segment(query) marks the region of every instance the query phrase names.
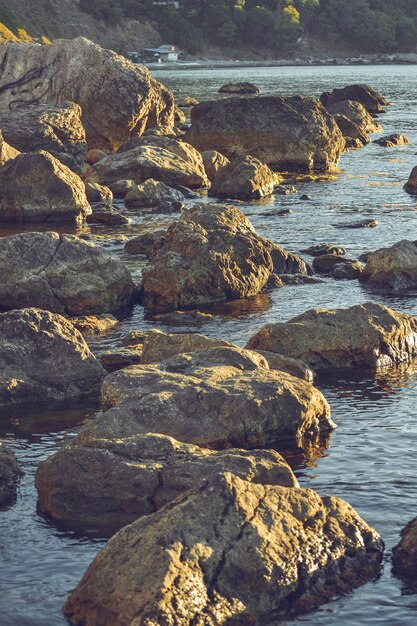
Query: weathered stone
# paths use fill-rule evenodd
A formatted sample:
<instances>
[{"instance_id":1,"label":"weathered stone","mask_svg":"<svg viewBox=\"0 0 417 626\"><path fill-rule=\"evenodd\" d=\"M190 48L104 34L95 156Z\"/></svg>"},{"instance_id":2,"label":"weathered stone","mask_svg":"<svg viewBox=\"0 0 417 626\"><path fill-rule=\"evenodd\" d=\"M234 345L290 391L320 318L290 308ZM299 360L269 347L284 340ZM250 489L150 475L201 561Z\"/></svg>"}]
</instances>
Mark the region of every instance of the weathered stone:
<instances>
[{"instance_id":1,"label":"weathered stone","mask_svg":"<svg viewBox=\"0 0 417 626\"><path fill-rule=\"evenodd\" d=\"M358 102L371 114L377 114L383 112L383 106L388 105L388 101L371 87L369 85L361 84L346 85L344 88L335 89L330 93L323 93L320 98L320 99L327 108L337 102L348 100Z\"/></svg>"},{"instance_id":2,"label":"weathered stone","mask_svg":"<svg viewBox=\"0 0 417 626\"><path fill-rule=\"evenodd\" d=\"M205 102L193 108L191 114L192 125L185 135L185 139L199 150L216 150L230 158L250 155L265 163L275 170L326 171L334 168L345 145L343 137L337 125L317 99L296 96L287 98L269 96L250 99L246 98L230 98L218 101Z\"/></svg>"},{"instance_id":3,"label":"weathered stone","mask_svg":"<svg viewBox=\"0 0 417 626\"><path fill-rule=\"evenodd\" d=\"M111 183L109 186L115 198L120 198L124 199L127 194L132 188L136 186L136 183L132 180L118 180L118 181Z\"/></svg>"},{"instance_id":4,"label":"weathered stone","mask_svg":"<svg viewBox=\"0 0 417 626\"><path fill-rule=\"evenodd\" d=\"M67 319L61 316L33 308L29 308L0 314L0 409L5 409L16 406L37 404L55 400L59 401L97 392L100 383L105 373L100 364L90 351L82 336Z\"/></svg>"},{"instance_id":5,"label":"weathered stone","mask_svg":"<svg viewBox=\"0 0 417 626\"><path fill-rule=\"evenodd\" d=\"M340 228L373 228L378 226L379 225L379 221L374 219L364 219L366 220L361 220L361 221L348 224L334 224L335 227Z\"/></svg>"},{"instance_id":6,"label":"weathered stone","mask_svg":"<svg viewBox=\"0 0 417 626\"><path fill-rule=\"evenodd\" d=\"M398 577L406 580L415 582L417 573L417 517L408 523L401 531L401 540L393 549L392 559L393 567L393 573Z\"/></svg>"},{"instance_id":7,"label":"weathered stone","mask_svg":"<svg viewBox=\"0 0 417 626\"><path fill-rule=\"evenodd\" d=\"M308 268L303 260L257 234L248 219L235 207L215 205L197 205L183 211L178 221L168 229L164 243L143 271L144 306L150 311L168 311L218 301L241 298L256 294L265 286L271 273L308 273Z\"/></svg>"},{"instance_id":8,"label":"weathered stone","mask_svg":"<svg viewBox=\"0 0 417 626\"><path fill-rule=\"evenodd\" d=\"M174 122L179 125L182 125L186 123L187 118L185 114L180 108L176 107L174 109Z\"/></svg>"},{"instance_id":9,"label":"weathered stone","mask_svg":"<svg viewBox=\"0 0 417 626\"><path fill-rule=\"evenodd\" d=\"M178 106L183 108L187 108L192 107L200 103L197 99L190 97L184 97L178 102Z\"/></svg>"},{"instance_id":10,"label":"weathered stone","mask_svg":"<svg viewBox=\"0 0 417 626\"><path fill-rule=\"evenodd\" d=\"M394 133L377 139L372 142L384 147L394 147L400 145L406 145L410 144L410 141L404 134Z\"/></svg>"},{"instance_id":11,"label":"weathered stone","mask_svg":"<svg viewBox=\"0 0 417 626\"><path fill-rule=\"evenodd\" d=\"M134 185L128 192L125 197L125 203L128 208L140 208L157 206L164 202L182 202L184 198L183 194L175 189L163 183L150 178L140 185Z\"/></svg>"},{"instance_id":12,"label":"weathered stone","mask_svg":"<svg viewBox=\"0 0 417 626\"><path fill-rule=\"evenodd\" d=\"M312 383L314 379L314 373L307 365L300 360L272 352L258 350L257 353L261 354L266 360L270 369L282 371L296 377Z\"/></svg>"},{"instance_id":13,"label":"weathered stone","mask_svg":"<svg viewBox=\"0 0 417 626\"><path fill-rule=\"evenodd\" d=\"M321 244L315 244L305 249L301 250L302 254L303 253L309 254L315 257L325 255L336 255L341 256L346 254L346 250L342 247L338 246L328 243L323 243Z\"/></svg>"},{"instance_id":14,"label":"weathered stone","mask_svg":"<svg viewBox=\"0 0 417 626\"><path fill-rule=\"evenodd\" d=\"M335 120L346 141L346 149L355 148L360 148L369 143L370 140L368 135L361 130L359 126L345 116L341 115L333 115Z\"/></svg>"},{"instance_id":15,"label":"weathered stone","mask_svg":"<svg viewBox=\"0 0 417 626\"><path fill-rule=\"evenodd\" d=\"M409 178L407 182L404 186L404 190L411 194L416 195L417 195L417 166L415 167L414 167L410 174Z\"/></svg>"},{"instance_id":16,"label":"weathered stone","mask_svg":"<svg viewBox=\"0 0 417 626\"><path fill-rule=\"evenodd\" d=\"M261 90L257 86L249 82L236 82L234 83L230 83L226 84L219 88L218 93L234 94L259 94Z\"/></svg>"},{"instance_id":17,"label":"weathered stone","mask_svg":"<svg viewBox=\"0 0 417 626\"><path fill-rule=\"evenodd\" d=\"M257 159L250 156L247 156L242 159L235 159L230 163L221 168L214 176L211 187L208 194L222 198L227 198L247 200L258 199L273 193L276 180L274 175L268 166Z\"/></svg>"},{"instance_id":18,"label":"weathered stone","mask_svg":"<svg viewBox=\"0 0 417 626\"><path fill-rule=\"evenodd\" d=\"M60 235L54 232L39 233L31 232L0 238L0 309L4 310L34 306L55 312L77 315L117 310L132 303L137 293L130 274L118 257L103 251L93 244L85 242L73 235Z\"/></svg>"},{"instance_id":19,"label":"weathered stone","mask_svg":"<svg viewBox=\"0 0 417 626\"><path fill-rule=\"evenodd\" d=\"M100 360L104 368L109 372L115 371L134 365L141 363L142 348L130 346L126 348L117 348L101 355Z\"/></svg>"},{"instance_id":20,"label":"weathered stone","mask_svg":"<svg viewBox=\"0 0 417 626\"><path fill-rule=\"evenodd\" d=\"M100 185L96 183L88 183L85 185L86 191L86 197L89 202L100 202L111 201L113 198L113 194L110 188Z\"/></svg>"},{"instance_id":21,"label":"weathered stone","mask_svg":"<svg viewBox=\"0 0 417 626\"><path fill-rule=\"evenodd\" d=\"M341 255L340 257L338 254L327 253L315 257L313 261L313 268L315 272L322 273L332 273L335 267L341 264L352 262Z\"/></svg>"},{"instance_id":22,"label":"weathered stone","mask_svg":"<svg viewBox=\"0 0 417 626\"><path fill-rule=\"evenodd\" d=\"M247 342L247 349L274 352L302 360L315 371L337 368L360 367L376 368L390 366L409 361L417 355L417 317L400 313L379 304L370 302L345 309L312 309L284 323L267 324Z\"/></svg>"},{"instance_id":23,"label":"weathered stone","mask_svg":"<svg viewBox=\"0 0 417 626\"><path fill-rule=\"evenodd\" d=\"M388 248L383 248L369 254L366 265L360 279L370 284L395 291L402 291L417 287L417 243L412 241L403 240Z\"/></svg>"},{"instance_id":24,"label":"weathered stone","mask_svg":"<svg viewBox=\"0 0 417 626\"><path fill-rule=\"evenodd\" d=\"M326 105L326 109L331 115L335 116L345 117L355 125L359 132L366 136L367 133L376 132L381 132L382 130L381 126L377 123L365 107L358 101L349 100L349 99L347 100L339 100L327 103Z\"/></svg>"},{"instance_id":25,"label":"weathered stone","mask_svg":"<svg viewBox=\"0 0 417 626\"><path fill-rule=\"evenodd\" d=\"M100 204L95 204L92 206L92 210L91 214L87 218L87 223L100 223L110 225L120 225L127 224L131 223L131 219L126 215L123 214L118 210L107 202Z\"/></svg>"},{"instance_id":26,"label":"weathered stone","mask_svg":"<svg viewBox=\"0 0 417 626\"><path fill-rule=\"evenodd\" d=\"M131 254L142 254L149 258L163 245L167 231L166 229L160 228L153 231L143 233L127 241L124 248L124 252Z\"/></svg>"},{"instance_id":27,"label":"weathered stone","mask_svg":"<svg viewBox=\"0 0 417 626\"><path fill-rule=\"evenodd\" d=\"M20 152L6 142L3 135L0 129L0 169L7 162L13 159L18 156Z\"/></svg>"},{"instance_id":28,"label":"weathered stone","mask_svg":"<svg viewBox=\"0 0 417 626\"><path fill-rule=\"evenodd\" d=\"M339 279L353 280L354 279L360 279L365 267L361 262L345 259L344 258L343 262L338 264L333 268L331 273L334 278Z\"/></svg>"},{"instance_id":29,"label":"weathered stone","mask_svg":"<svg viewBox=\"0 0 417 626\"><path fill-rule=\"evenodd\" d=\"M5 111L2 105L2 94L0 100L0 127L7 142L13 146L21 152L33 152L41 150L47 151L75 172L79 172L84 162L87 150L87 143L85 131L81 119L81 107L73 102L65 102L50 104L34 104Z\"/></svg>"},{"instance_id":30,"label":"weathered stone","mask_svg":"<svg viewBox=\"0 0 417 626\"><path fill-rule=\"evenodd\" d=\"M115 317L111 315L102 315L98 316L81 316L77 318L68 319L80 333L84 335L93 335L107 332L119 323Z\"/></svg>"},{"instance_id":31,"label":"weathered stone","mask_svg":"<svg viewBox=\"0 0 417 626\"><path fill-rule=\"evenodd\" d=\"M93 165L99 161L109 155L108 154L108 153L102 150L98 149L91 149L87 151L87 152L85 160L87 164L92 165Z\"/></svg>"},{"instance_id":32,"label":"weathered stone","mask_svg":"<svg viewBox=\"0 0 417 626\"><path fill-rule=\"evenodd\" d=\"M233 346L229 342L219 339L214 339L198 333L182 333L168 334L153 328L144 336L141 363L145 364L154 363L158 363L181 353L189 353L219 346Z\"/></svg>"},{"instance_id":33,"label":"weathered stone","mask_svg":"<svg viewBox=\"0 0 417 626\"><path fill-rule=\"evenodd\" d=\"M16 496L17 487L22 474L20 467L13 452L7 448L0 442L0 507L3 507L12 503Z\"/></svg>"},{"instance_id":34,"label":"weathered stone","mask_svg":"<svg viewBox=\"0 0 417 626\"><path fill-rule=\"evenodd\" d=\"M214 179L218 171L230 163L229 159L220 153L215 150L207 150L202 152L201 156L202 156L205 171L210 181Z\"/></svg>"},{"instance_id":35,"label":"weathered stone","mask_svg":"<svg viewBox=\"0 0 417 626\"><path fill-rule=\"evenodd\" d=\"M297 488L298 483L289 466L277 452L256 450L248 452L234 449L216 452L179 442L172 438L158 434L145 434L122 439L93 441L84 446L69 445L39 465L36 475L36 484L42 509L55 520L79 529L96 531L110 535L140 517L154 512L185 492L201 485L209 479L214 480L224 472L229 472L251 482Z\"/></svg>"},{"instance_id":36,"label":"weathered stone","mask_svg":"<svg viewBox=\"0 0 417 626\"><path fill-rule=\"evenodd\" d=\"M47 46L40 46L36 44L15 44L4 46L0 53L2 72L0 79L0 110L20 109L34 103L54 105L65 100L77 103L82 108L82 121L85 128L89 148L100 148L109 151L121 145L132 133L141 134L145 128L158 124L173 125L173 95L152 77L146 68L131 63L123 57L104 49L82 37L70 40L60 39Z\"/></svg>"},{"instance_id":37,"label":"weathered stone","mask_svg":"<svg viewBox=\"0 0 417 626\"><path fill-rule=\"evenodd\" d=\"M86 197L84 184L78 176L49 153L41 151L36 153L20 154L14 159L7 162L0 170L0 221L17 221L21 222L70 221L78 223L82 223L91 211L90 206Z\"/></svg>"},{"instance_id":38,"label":"weathered stone","mask_svg":"<svg viewBox=\"0 0 417 626\"><path fill-rule=\"evenodd\" d=\"M375 577L380 570L384 545L378 533L366 524L348 503L336 497L321 497L312 490L250 483L229 472L180 497L159 511L134 522L117 533L95 559L65 604L64 611L72 624L110 626L173 624L178 626L275 623L278 616L293 615L311 610Z\"/></svg>"},{"instance_id":39,"label":"weathered stone","mask_svg":"<svg viewBox=\"0 0 417 626\"><path fill-rule=\"evenodd\" d=\"M160 364L133 366L108 375L103 383L101 400L104 413L93 422L88 423L77 436L76 441L83 444L94 439L111 439L152 432L157 432L171 436L181 441L216 449L235 447L249 448L270 445L297 445L301 447L333 428L329 407L323 395L309 383L277 370L269 370L267 362L261 355L234 347L221 346L175 356Z\"/></svg>"}]
</instances>

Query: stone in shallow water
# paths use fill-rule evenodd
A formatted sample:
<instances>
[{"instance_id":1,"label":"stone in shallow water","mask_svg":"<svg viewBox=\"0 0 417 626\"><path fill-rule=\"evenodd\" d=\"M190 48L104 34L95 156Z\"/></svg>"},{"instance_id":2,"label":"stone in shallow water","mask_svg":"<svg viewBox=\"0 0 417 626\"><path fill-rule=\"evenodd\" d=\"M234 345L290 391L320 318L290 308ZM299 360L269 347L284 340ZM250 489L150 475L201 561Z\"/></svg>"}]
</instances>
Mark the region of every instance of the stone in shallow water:
<instances>
[{"instance_id":1,"label":"stone in shallow water","mask_svg":"<svg viewBox=\"0 0 417 626\"><path fill-rule=\"evenodd\" d=\"M361 280L373 286L398 292L414 289L417 285L417 243L412 241L403 240L387 248L383 248L368 254L367 261L363 272L361 276Z\"/></svg>"},{"instance_id":2,"label":"stone in shallow water","mask_svg":"<svg viewBox=\"0 0 417 626\"><path fill-rule=\"evenodd\" d=\"M401 531L401 540L393 549L392 561L393 567L393 573L398 577L415 584L417 580L417 517L409 522Z\"/></svg>"},{"instance_id":3,"label":"stone in shallow water","mask_svg":"<svg viewBox=\"0 0 417 626\"><path fill-rule=\"evenodd\" d=\"M6 506L12 503L16 496L16 493L19 481L22 475L22 473L15 456L13 452L7 448L0 442L0 507Z\"/></svg>"}]
</instances>

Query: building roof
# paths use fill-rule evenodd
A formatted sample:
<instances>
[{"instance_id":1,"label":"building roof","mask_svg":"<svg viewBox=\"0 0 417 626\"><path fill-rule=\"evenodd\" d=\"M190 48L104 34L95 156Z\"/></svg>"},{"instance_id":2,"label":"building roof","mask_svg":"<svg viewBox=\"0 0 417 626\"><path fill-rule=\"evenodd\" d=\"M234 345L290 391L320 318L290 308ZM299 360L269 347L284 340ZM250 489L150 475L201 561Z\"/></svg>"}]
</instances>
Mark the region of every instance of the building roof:
<instances>
[{"instance_id":1,"label":"building roof","mask_svg":"<svg viewBox=\"0 0 417 626\"><path fill-rule=\"evenodd\" d=\"M145 51L149 52L166 54L169 53L177 53L180 51L179 50L176 46L172 45L162 44L164 45L161 45L157 48L145 48Z\"/></svg>"}]
</instances>

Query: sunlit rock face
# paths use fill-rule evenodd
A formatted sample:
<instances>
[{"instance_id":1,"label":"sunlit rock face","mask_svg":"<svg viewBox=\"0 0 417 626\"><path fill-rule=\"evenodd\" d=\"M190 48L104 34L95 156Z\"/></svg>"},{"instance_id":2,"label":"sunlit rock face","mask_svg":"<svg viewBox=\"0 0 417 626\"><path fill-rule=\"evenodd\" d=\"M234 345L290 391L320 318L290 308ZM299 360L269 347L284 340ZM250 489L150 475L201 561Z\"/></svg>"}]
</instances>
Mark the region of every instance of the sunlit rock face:
<instances>
[{"instance_id":1,"label":"sunlit rock face","mask_svg":"<svg viewBox=\"0 0 417 626\"><path fill-rule=\"evenodd\" d=\"M403 240L387 248L382 248L369 254L364 270L361 276L361 280L377 288L399 292L417 287L417 244L413 241Z\"/></svg>"},{"instance_id":2,"label":"sunlit rock face","mask_svg":"<svg viewBox=\"0 0 417 626\"><path fill-rule=\"evenodd\" d=\"M335 103L348 100L358 102L371 114L375 115L384 111L383 107L390 103L385 98L369 85L363 84L353 84L340 88L336 88L330 93L326 92L321 95L320 99L326 107L335 105Z\"/></svg>"}]
</instances>

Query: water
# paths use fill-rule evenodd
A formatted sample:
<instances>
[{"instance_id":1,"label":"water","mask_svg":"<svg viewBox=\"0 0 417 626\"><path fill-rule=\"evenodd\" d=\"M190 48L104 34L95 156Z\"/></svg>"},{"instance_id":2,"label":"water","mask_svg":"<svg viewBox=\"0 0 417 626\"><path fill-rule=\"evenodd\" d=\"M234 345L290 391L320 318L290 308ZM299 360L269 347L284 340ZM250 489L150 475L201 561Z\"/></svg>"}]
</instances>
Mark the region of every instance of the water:
<instances>
[{"instance_id":1,"label":"water","mask_svg":"<svg viewBox=\"0 0 417 626\"><path fill-rule=\"evenodd\" d=\"M352 82L369 82L393 103L381 120L385 133L404 132L413 144L388 150L372 144L360 151L344 154L340 162L341 172L333 181L300 184L296 195L278 196L265 202L238 205L249 217L259 232L295 253L315 243L328 242L345 246L349 258L403 239L417 239L417 201L401 189L417 159L417 66L338 67L214 69L153 72L180 97L188 95L201 99L216 98L218 87L227 82L246 80L257 83L263 93L315 95ZM318 611L293 621L330 626L340 623L358 626L382 624L410 626L417 622L417 598L390 574L390 550L398 542L400 529L417 514L417 488L415 480L417 441L415 413L417 402L417 364L373 375L321 380L319 385L330 403L338 428L331 436L330 447L313 460L291 459L301 485L347 499L370 525L378 529L387 545L382 576L345 597L326 604ZM38 514L33 478L38 462L58 450L65 439L74 435L85 420L97 414L96 405L29 415L17 411L12 419L0 418L0 435L18 456L25 472L16 504L0 514L0 626L53 626L67 623L61 613L62 604L104 542L62 532ZM373 299L404 312L417 314L416 294L394 296L373 294L356 281L325 280L322 284L283 288L242 302L218 305L210 310L214 317L197 329L206 334L226 338L241 345L266 322L283 321L312 307L347 306ZM137 277L145 261L122 254L125 239L148 228L170 223L169 217L135 218L130 226L111 228L90 225L74 231L119 254ZM116 346L129 331L155 326L168 331L179 328L145 316L140 306L123 316L118 327L92 343L97 354ZM367 218L377 219L381 224L375 229L350 229L343 226ZM268 217L263 214L273 208L292 208L292 215ZM298 200L304 192L313 197L309 203ZM195 326L182 326L181 330L197 330ZM2 229L1 236L16 231Z\"/></svg>"}]
</instances>

